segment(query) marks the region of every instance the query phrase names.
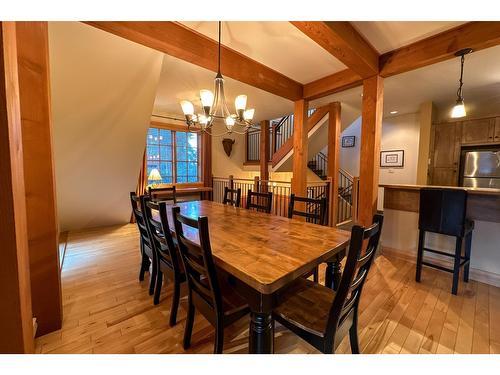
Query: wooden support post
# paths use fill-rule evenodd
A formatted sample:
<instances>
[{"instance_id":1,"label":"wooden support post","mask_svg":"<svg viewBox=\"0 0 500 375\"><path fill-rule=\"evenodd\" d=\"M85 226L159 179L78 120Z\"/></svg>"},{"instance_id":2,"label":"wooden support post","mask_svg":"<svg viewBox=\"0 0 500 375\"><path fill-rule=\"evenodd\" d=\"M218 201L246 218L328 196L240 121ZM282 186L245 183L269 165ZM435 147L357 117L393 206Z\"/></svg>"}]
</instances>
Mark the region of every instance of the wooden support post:
<instances>
[{"instance_id":1,"label":"wooden support post","mask_svg":"<svg viewBox=\"0 0 500 375\"><path fill-rule=\"evenodd\" d=\"M379 178L380 143L382 123L383 99L383 78L379 76L374 76L363 81L362 118L360 164L359 208L359 220L362 225L371 225L373 216L376 212L377 208L377 202Z\"/></svg>"},{"instance_id":2,"label":"wooden support post","mask_svg":"<svg viewBox=\"0 0 500 375\"><path fill-rule=\"evenodd\" d=\"M32 304L33 314L38 324L37 337L62 328L62 303L59 252L59 233L56 204L52 143L52 130L50 104L50 90L48 36L48 22L16 22L16 31L20 104L22 126L24 175L25 183L31 284Z\"/></svg>"},{"instance_id":3,"label":"wooden support post","mask_svg":"<svg viewBox=\"0 0 500 375\"><path fill-rule=\"evenodd\" d=\"M295 102L294 115L293 149L293 177L291 187L292 193L303 197L307 196L307 167L308 145L308 130L306 125L308 117L308 102L302 99Z\"/></svg>"},{"instance_id":4,"label":"wooden support post","mask_svg":"<svg viewBox=\"0 0 500 375\"><path fill-rule=\"evenodd\" d=\"M352 192L351 194L352 198L351 215L353 223L358 221L358 212L359 192L359 177L354 177L353 180Z\"/></svg>"},{"instance_id":5,"label":"wooden support post","mask_svg":"<svg viewBox=\"0 0 500 375\"><path fill-rule=\"evenodd\" d=\"M31 298L27 227L23 164L22 132L21 125L17 62L16 35L16 26L14 22L0 22L0 181L0 224L1 252L0 273L0 299L1 303L0 314L0 353L32 353L34 349Z\"/></svg>"},{"instance_id":6,"label":"wooden support post","mask_svg":"<svg viewBox=\"0 0 500 375\"><path fill-rule=\"evenodd\" d=\"M269 170L268 166L269 152L269 121L265 120L261 121L260 144L260 179L267 181L269 180ZM267 184L263 184L263 192L267 192Z\"/></svg>"},{"instance_id":7,"label":"wooden support post","mask_svg":"<svg viewBox=\"0 0 500 375\"><path fill-rule=\"evenodd\" d=\"M257 192L261 191L259 189L259 176L254 176L254 184L253 191Z\"/></svg>"},{"instance_id":8,"label":"wooden support post","mask_svg":"<svg viewBox=\"0 0 500 375\"><path fill-rule=\"evenodd\" d=\"M271 154L269 155L269 159L272 160L272 157L273 155L276 151L276 143L277 139L276 134L276 123L274 123L272 124L271 133L271 146L272 144Z\"/></svg>"},{"instance_id":9,"label":"wooden support post","mask_svg":"<svg viewBox=\"0 0 500 375\"><path fill-rule=\"evenodd\" d=\"M330 212L330 224L334 226L337 222L339 175L340 160L339 149L341 129L341 106L340 102L334 102L329 105L328 144L328 155L327 176L331 178L331 182L332 184L329 208Z\"/></svg>"},{"instance_id":10,"label":"wooden support post","mask_svg":"<svg viewBox=\"0 0 500 375\"><path fill-rule=\"evenodd\" d=\"M204 186L208 187L212 187L212 137L208 134L206 132L202 132L201 136L201 140L202 148L201 146L202 158L201 156L202 162L202 178Z\"/></svg>"}]
</instances>

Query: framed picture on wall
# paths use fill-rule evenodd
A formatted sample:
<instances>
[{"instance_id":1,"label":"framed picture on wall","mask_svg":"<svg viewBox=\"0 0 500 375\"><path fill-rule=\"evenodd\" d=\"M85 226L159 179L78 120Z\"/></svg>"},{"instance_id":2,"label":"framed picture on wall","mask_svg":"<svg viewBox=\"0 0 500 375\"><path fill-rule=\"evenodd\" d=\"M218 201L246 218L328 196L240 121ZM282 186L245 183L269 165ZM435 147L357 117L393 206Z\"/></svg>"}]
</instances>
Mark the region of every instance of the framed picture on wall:
<instances>
[{"instance_id":1,"label":"framed picture on wall","mask_svg":"<svg viewBox=\"0 0 500 375\"><path fill-rule=\"evenodd\" d=\"M397 167L401 168L404 167L404 150L392 150L390 151L381 151L380 156L380 167L392 168Z\"/></svg>"},{"instance_id":2,"label":"framed picture on wall","mask_svg":"<svg viewBox=\"0 0 500 375\"><path fill-rule=\"evenodd\" d=\"M355 145L355 136L343 136L342 139L342 146L343 148L354 147Z\"/></svg>"}]
</instances>

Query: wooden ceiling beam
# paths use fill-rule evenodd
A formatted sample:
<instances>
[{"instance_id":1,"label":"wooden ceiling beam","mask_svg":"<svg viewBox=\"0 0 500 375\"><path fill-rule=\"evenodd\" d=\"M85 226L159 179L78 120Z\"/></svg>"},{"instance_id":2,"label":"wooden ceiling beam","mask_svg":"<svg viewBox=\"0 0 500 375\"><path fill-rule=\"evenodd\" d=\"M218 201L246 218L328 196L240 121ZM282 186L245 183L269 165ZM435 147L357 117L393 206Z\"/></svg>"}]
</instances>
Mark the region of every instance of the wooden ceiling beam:
<instances>
[{"instance_id":1,"label":"wooden ceiling beam","mask_svg":"<svg viewBox=\"0 0 500 375\"><path fill-rule=\"evenodd\" d=\"M362 85L362 79L360 76L350 69L343 70L304 85L303 94L304 92L304 98L308 100L313 100L322 97L354 87Z\"/></svg>"},{"instance_id":2,"label":"wooden ceiling beam","mask_svg":"<svg viewBox=\"0 0 500 375\"><path fill-rule=\"evenodd\" d=\"M380 75L383 77L388 77L447 60L455 57L454 53L464 48L471 48L475 51L495 46L500 44L500 22L493 22L470 22L392 51L381 55L379 64L380 68Z\"/></svg>"},{"instance_id":3,"label":"wooden ceiling beam","mask_svg":"<svg viewBox=\"0 0 500 375\"><path fill-rule=\"evenodd\" d=\"M344 21L291 21L292 24L336 58L357 74L364 78L370 77L379 73L379 54L363 36L354 28L350 22Z\"/></svg>"},{"instance_id":4,"label":"wooden ceiling beam","mask_svg":"<svg viewBox=\"0 0 500 375\"><path fill-rule=\"evenodd\" d=\"M89 21L84 23L172 56L213 71L217 72L217 60L218 42L184 26L176 22L163 22L111 21ZM221 46L221 73L226 76L273 94L294 101L303 98L303 85L268 67L240 53L225 46Z\"/></svg>"}]
</instances>

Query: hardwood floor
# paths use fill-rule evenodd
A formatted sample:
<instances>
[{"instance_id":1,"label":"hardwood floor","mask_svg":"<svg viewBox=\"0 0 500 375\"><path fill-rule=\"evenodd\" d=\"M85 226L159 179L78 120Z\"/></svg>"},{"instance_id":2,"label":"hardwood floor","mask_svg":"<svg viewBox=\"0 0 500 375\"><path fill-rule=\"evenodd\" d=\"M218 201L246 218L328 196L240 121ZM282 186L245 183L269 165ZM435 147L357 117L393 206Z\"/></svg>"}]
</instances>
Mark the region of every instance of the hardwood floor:
<instances>
[{"instance_id":1,"label":"hardwood floor","mask_svg":"<svg viewBox=\"0 0 500 375\"><path fill-rule=\"evenodd\" d=\"M168 322L170 307L171 289L169 283L163 288L161 303L153 307L152 297L148 295L148 275L142 284L138 280L139 264L138 233L134 224L69 233L62 277L63 305L63 329L36 339L36 353L184 353L182 342L186 312L186 299L182 298L176 327L169 327ZM361 299L359 322L360 349L362 353L493 353L500 354L500 288L473 281L460 284L458 296L450 295L451 275L424 267L422 284L414 281L415 265L396 258L389 259L382 255L375 260ZM214 330L201 315L196 315L191 348L187 353L211 353L213 349ZM315 349L281 326L276 325L275 353L316 353ZM224 353L246 353L248 349L247 340L248 317L227 328ZM337 353L351 353L347 338L339 346Z\"/></svg>"}]
</instances>

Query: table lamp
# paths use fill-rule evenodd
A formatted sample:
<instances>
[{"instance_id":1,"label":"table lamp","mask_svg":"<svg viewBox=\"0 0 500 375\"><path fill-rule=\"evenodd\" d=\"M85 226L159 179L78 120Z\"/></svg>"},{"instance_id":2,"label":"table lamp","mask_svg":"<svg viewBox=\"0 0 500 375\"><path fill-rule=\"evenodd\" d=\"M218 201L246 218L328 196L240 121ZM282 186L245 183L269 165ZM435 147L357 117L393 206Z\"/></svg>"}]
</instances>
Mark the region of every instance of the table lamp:
<instances>
[{"instance_id":1,"label":"table lamp","mask_svg":"<svg viewBox=\"0 0 500 375\"><path fill-rule=\"evenodd\" d=\"M162 181L162 177L160 174L158 169L157 168L153 168L150 173L148 177L148 181L152 181L154 182L158 181ZM155 187L159 185L154 183L149 185L150 186L154 188Z\"/></svg>"}]
</instances>

